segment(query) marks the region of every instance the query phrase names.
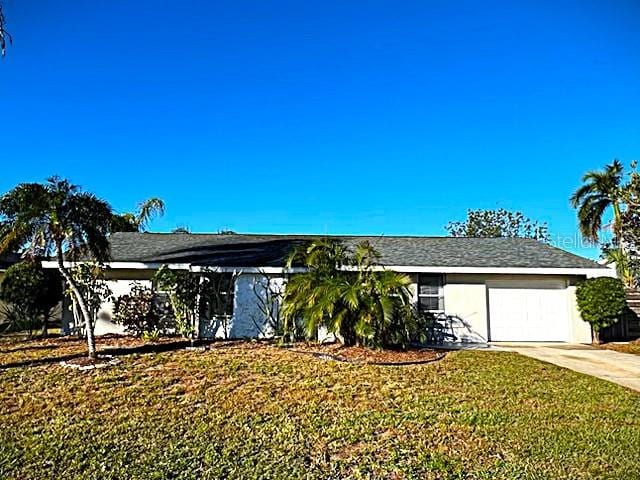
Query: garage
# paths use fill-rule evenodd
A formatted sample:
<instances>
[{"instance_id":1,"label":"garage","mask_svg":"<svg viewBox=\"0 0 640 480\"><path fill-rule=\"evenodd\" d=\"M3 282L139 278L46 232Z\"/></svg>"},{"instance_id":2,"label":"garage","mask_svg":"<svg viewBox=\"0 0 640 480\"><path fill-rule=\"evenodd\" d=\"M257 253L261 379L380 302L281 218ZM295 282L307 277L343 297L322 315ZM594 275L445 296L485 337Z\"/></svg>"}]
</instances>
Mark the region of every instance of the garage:
<instances>
[{"instance_id":1,"label":"garage","mask_svg":"<svg viewBox=\"0 0 640 480\"><path fill-rule=\"evenodd\" d=\"M569 312L567 298L566 283L562 281L533 281L529 282L495 282L487 283L489 302L489 340L494 341L557 341L564 342L570 340L569 323Z\"/></svg>"}]
</instances>

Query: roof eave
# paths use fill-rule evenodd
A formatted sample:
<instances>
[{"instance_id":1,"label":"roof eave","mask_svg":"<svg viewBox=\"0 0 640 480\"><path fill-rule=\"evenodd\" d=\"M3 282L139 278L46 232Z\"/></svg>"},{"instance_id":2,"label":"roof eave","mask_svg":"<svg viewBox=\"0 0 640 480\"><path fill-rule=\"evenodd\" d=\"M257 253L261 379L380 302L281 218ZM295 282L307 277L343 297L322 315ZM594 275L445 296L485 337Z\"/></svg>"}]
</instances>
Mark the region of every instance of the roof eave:
<instances>
[{"instance_id":1,"label":"roof eave","mask_svg":"<svg viewBox=\"0 0 640 480\"><path fill-rule=\"evenodd\" d=\"M570 275L585 276L589 278L600 277L617 277L614 269L601 267L589 268L565 267L498 267L486 266L482 267L460 266L426 266L404 265L385 265L376 267L380 270L391 270L404 273L428 273L463 274L496 274L511 275L515 274L536 275ZM118 270L122 269L137 270L155 270L164 265L171 269L188 270L195 272L211 271L226 272L261 273L292 273L301 271L305 269L267 266L202 266L185 263L143 262L121 262L115 261L104 264L112 269ZM57 263L52 261L44 261L43 268L57 268ZM77 262L65 262L65 266L73 266Z\"/></svg>"}]
</instances>

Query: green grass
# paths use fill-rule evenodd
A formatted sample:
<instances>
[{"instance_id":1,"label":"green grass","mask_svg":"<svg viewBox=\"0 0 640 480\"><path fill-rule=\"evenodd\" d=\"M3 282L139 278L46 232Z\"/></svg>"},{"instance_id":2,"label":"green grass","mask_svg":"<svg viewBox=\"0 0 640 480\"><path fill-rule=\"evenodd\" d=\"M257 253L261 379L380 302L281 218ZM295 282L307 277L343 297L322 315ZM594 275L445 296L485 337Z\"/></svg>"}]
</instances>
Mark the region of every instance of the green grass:
<instances>
[{"instance_id":1,"label":"green grass","mask_svg":"<svg viewBox=\"0 0 640 480\"><path fill-rule=\"evenodd\" d=\"M117 367L85 374L55 365L0 370L0 478L102 479L279 478L480 478L484 479L567 478L634 478L640 463L640 395L621 387L514 354L471 351L450 353L441 363L407 367L381 367L328 362L268 346L247 344L217 348L205 353L183 351L122 357L123 363ZM0 342L0 363L51 355L55 348L15 351ZM61 352L82 346L65 345Z\"/></svg>"}]
</instances>

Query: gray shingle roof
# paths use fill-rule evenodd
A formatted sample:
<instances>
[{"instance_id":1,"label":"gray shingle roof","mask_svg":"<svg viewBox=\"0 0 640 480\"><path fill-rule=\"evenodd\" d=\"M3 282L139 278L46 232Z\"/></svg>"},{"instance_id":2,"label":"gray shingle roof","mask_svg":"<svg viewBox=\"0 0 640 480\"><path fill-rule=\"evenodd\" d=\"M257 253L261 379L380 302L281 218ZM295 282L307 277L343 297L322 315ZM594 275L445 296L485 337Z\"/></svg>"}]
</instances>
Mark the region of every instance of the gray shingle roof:
<instances>
[{"instance_id":1,"label":"gray shingle roof","mask_svg":"<svg viewBox=\"0 0 640 480\"><path fill-rule=\"evenodd\" d=\"M428 267L499 267L550 268L606 268L593 261L531 239L507 238L473 238L386 236L335 236L350 246L367 239L382 255L381 265ZM111 238L111 249L112 261L123 262L167 263L190 263L196 265L246 267L282 266L289 251L296 245L322 236L314 235L200 234L115 233Z\"/></svg>"}]
</instances>

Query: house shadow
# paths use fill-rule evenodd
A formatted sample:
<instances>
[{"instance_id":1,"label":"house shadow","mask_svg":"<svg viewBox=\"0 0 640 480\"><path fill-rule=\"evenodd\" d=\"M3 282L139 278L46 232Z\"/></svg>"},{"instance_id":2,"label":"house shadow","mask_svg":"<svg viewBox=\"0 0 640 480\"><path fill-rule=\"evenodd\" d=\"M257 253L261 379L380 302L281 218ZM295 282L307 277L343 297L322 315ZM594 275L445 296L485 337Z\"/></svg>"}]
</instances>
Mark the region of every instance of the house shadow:
<instances>
[{"instance_id":1,"label":"house shadow","mask_svg":"<svg viewBox=\"0 0 640 480\"><path fill-rule=\"evenodd\" d=\"M267 267L279 267L284 266L289 255L293 249L305 242L301 239L289 238L264 240L257 238L255 239L238 241L233 243L219 243L209 240L200 244L179 248L169 249L160 253L153 258L154 261L167 262L191 263L195 265L206 267L208 266L225 267L229 266L238 267L261 265Z\"/></svg>"},{"instance_id":2,"label":"house shadow","mask_svg":"<svg viewBox=\"0 0 640 480\"><path fill-rule=\"evenodd\" d=\"M447 315L442 314L434 316L428 323L427 330L427 345L438 346L455 346L459 347L466 346L474 346L481 347L487 345L487 339L473 329L472 325L467 321L461 317L456 315Z\"/></svg>"},{"instance_id":3,"label":"house shadow","mask_svg":"<svg viewBox=\"0 0 640 480\"><path fill-rule=\"evenodd\" d=\"M231 338L231 332L233 324L232 320L232 316L222 317L224 316L215 316L212 318L201 318L199 324L199 337L202 339L227 339Z\"/></svg>"}]
</instances>

